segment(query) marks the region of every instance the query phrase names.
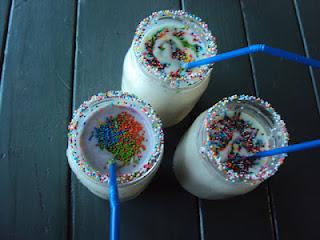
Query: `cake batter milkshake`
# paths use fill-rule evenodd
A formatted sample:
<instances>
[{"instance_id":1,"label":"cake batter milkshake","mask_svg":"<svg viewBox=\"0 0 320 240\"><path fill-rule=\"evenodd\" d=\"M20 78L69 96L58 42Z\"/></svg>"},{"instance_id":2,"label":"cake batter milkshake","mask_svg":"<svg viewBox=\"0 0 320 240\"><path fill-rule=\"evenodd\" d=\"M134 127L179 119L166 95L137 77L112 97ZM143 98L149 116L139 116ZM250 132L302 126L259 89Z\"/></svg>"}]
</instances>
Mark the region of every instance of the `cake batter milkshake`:
<instances>
[{"instance_id":1,"label":"cake batter milkshake","mask_svg":"<svg viewBox=\"0 0 320 240\"><path fill-rule=\"evenodd\" d=\"M159 115L165 127L173 125L182 120L192 109L208 85L211 69L210 65L203 66L186 70L182 64L215 55L217 53L215 40L205 23L199 18L182 11L171 11L167 10L154 13L140 23L136 31L132 44L125 57L123 69L122 84L122 90L133 93L149 102Z\"/></svg>"},{"instance_id":2,"label":"cake batter milkshake","mask_svg":"<svg viewBox=\"0 0 320 240\"><path fill-rule=\"evenodd\" d=\"M67 157L70 166L73 171L82 184L86 186L90 191L101 198L108 199L109 186L108 183L109 179L108 166L111 161L116 161L118 168L118 180L119 199L124 200L133 198L143 191L156 172L160 164L163 152L163 134L160 121L155 114L154 110L142 100L132 95L118 91L110 91L105 93L101 93L92 97L89 101L84 102L74 113L73 118L69 126Z\"/></svg>"},{"instance_id":3,"label":"cake batter milkshake","mask_svg":"<svg viewBox=\"0 0 320 240\"><path fill-rule=\"evenodd\" d=\"M268 103L258 98L242 95L226 98L216 104L208 110L200 114L180 142L174 155L174 171L181 185L189 192L201 198L208 199L218 199L230 197L246 193L254 189L262 182L274 174L282 163L284 159L285 155L280 155L250 160L243 157L254 154L254 153L279 147L287 146L288 142L288 134L284 123L280 117Z\"/></svg>"}]
</instances>

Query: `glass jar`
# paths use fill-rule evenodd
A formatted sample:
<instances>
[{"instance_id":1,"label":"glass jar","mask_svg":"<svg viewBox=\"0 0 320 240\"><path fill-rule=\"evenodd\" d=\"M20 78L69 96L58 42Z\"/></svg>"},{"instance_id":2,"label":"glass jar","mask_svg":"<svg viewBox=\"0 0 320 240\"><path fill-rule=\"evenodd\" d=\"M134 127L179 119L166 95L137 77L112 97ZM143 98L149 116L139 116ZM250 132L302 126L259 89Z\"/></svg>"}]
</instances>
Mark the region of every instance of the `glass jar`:
<instances>
[{"instance_id":1,"label":"glass jar","mask_svg":"<svg viewBox=\"0 0 320 240\"><path fill-rule=\"evenodd\" d=\"M132 44L125 57L124 61L122 79L122 90L131 93L133 93L150 103L159 115L165 127L171 126L181 121L192 109L208 85L211 71L211 65L201 66L188 71L183 69L183 63L215 55L217 51L214 37L211 34L206 24L199 18L182 11L171 11L167 10L153 13L152 15L142 21L137 28ZM181 47L183 42L184 46L191 46L189 42L182 38L182 40L173 35L169 36L171 30L175 34L184 34L186 37L195 33L194 41L199 42L195 49L202 49L202 52L194 54L194 58L181 57L181 50L189 51L187 47ZM155 55L158 48L165 49L163 55L168 54L170 62L166 63L161 62ZM152 53L147 53L145 46L151 37L155 38ZM162 34L161 36L165 35L167 32L168 36L165 41L155 37ZM177 70L177 74L167 70L170 66ZM176 53L178 52L181 59L177 60ZM171 38L176 39L173 42ZM182 48L178 49L176 45Z\"/></svg>"},{"instance_id":2,"label":"glass jar","mask_svg":"<svg viewBox=\"0 0 320 240\"><path fill-rule=\"evenodd\" d=\"M246 193L253 190L263 181L275 174L279 167L283 162L285 155L279 155L261 158L251 162L241 158L245 155L248 156L258 151L287 146L288 142L288 134L284 123L269 103L257 98L250 96L240 95L242 96L233 96L222 100L209 109L200 114L186 133L181 140L174 154L174 171L181 185L188 191L196 196L206 199L220 199L234 196ZM233 157L236 153L240 153L239 158ZM235 162L239 159L244 162Z\"/></svg>"},{"instance_id":3,"label":"glass jar","mask_svg":"<svg viewBox=\"0 0 320 240\"><path fill-rule=\"evenodd\" d=\"M117 173L117 177L119 197L122 201L134 198L143 191L156 173L161 161L163 153L163 133L160 120L155 114L154 110L142 100L133 95L116 91L109 91L91 97L89 101L82 103L80 107L74 112L72 120L69 126L67 156L70 167L82 184L88 188L91 192L100 197L105 199L109 199L109 179L108 166L111 161L116 161L118 166ZM112 134L112 138L108 138L111 148L106 149L101 147L98 136L103 136L106 134ZM139 151L133 150L130 140L130 136L138 136L140 140ZM128 153L130 151L136 151L135 155L126 156L127 163L122 158L117 159L117 153L122 152ZM128 119L138 127L131 130L127 121ZM119 116L126 117L119 128ZM128 134L128 130L137 135L125 135L129 137L124 138L122 134ZM104 131L102 135L97 132L103 126ZM120 130L111 132L115 127ZM114 124L109 126L106 122ZM121 143L116 145L117 141Z\"/></svg>"}]
</instances>

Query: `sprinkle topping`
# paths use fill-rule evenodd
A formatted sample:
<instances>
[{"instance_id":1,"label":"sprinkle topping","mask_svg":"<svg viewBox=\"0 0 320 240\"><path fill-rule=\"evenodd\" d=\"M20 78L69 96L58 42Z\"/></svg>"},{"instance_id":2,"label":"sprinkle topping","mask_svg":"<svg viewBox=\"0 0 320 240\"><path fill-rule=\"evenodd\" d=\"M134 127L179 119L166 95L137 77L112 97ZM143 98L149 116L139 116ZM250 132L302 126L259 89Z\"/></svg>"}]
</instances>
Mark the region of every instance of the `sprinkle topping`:
<instances>
[{"instance_id":1,"label":"sprinkle topping","mask_svg":"<svg viewBox=\"0 0 320 240\"><path fill-rule=\"evenodd\" d=\"M182 11L174 11L166 10L153 13L151 16L142 20L137 28L133 43L133 50L138 60L146 70L161 80L171 88L183 88L191 86L198 83L203 79L207 77L211 66L207 65L188 70L184 69L183 64L189 62L216 55L217 50L215 40L207 26L200 18Z\"/></svg>"},{"instance_id":2,"label":"sprinkle topping","mask_svg":"<svg viewBox=\"0 0 320 240\"><path fill-rule=\"evenodd\" d=\"M143 127L133 116L126 112L122 112L115 117L111 116L107 117L105 122L101 122L98 127L95 128L92 134L95 138L97 142L97 146L102 150L106 150L112 153L115 159L119 161L121 165L128 165L132 162L138 163L142 156L142 151L146 149L145 145L142 143L145 139Z\"/></svg>"},{"instance_id":3,"label":"sprinkle topping","mask_svg":"<svg viewBox=\"0 0 320 240\"><path fill-rule=\"evenodd\" d=\"M254 160L249 160L242 157L250 155L263 150L267 150L268 146L267 142L266 133L261 125L253 120L246 114L239 112L226 112L224 116L220 118L216 116L210 124L209 139L212 151L217 156L226 160L223 163L226 170L230 170L242 175L248 174L257 162Z\"/></svg>"},{"instance_id":4,"label":"sprinkle topping","mask_svg":"<svg viewBox=\"0 0 320 240\"><path fill-rule=\"evenodd\" d=\"M163 151L163 133L160 120L150 105L146 103L141 99L133 95L119 91L110 91L95 95L80 105L78 109L74 111L73 116L69 126L67 155L70 161L75 161L79 169L89 177L98 182L107 184L109 179L109 175L105 166L107 160L111 160L112 156L117 158L117 161L122 163L117 180L119 184L133 183L140 180L154 169L160 162ZM101 162L91 162L100 154L99 151L103 153ZM137 120L131 113L136 113L142 120ZM106 159L105 153L109 153L112 155L110 159ZM94 117L99 115L100 119L92 121L97 117ZM106 112L112 112L117 114L109 114ZM98 165L103 162L103 166ZM145 145L148 144L148 149Z\"/></svg>"},{"instance_id":5,"label":"sprinkle topping","mask_svg":"<svg viewBox=\"0 0 320 240\"><path fill-rule=\"evenodd\" d=\"M144 57L143 60L145 64L151 66L164 75L170 76L174 80L181 78L183 76L187 76L192 74L192 71L197 71L191 69L186 71L182 66L183 63L187 63L207 56L204 45L199 35L190 30L188 26L178 27L167 26L165 27L160 27L160 30L156 29L147 35L144 42L145 50L141 53Z\"/></svg>"},{"instance_id":6,"label":"sprinkle topping","mask_svg":"<svg viewBox=\"0 0 320 240\"><path fill-rule=\"evenodd\" d=\"M243 95L239 96L235 95L228 98L223 99L208 110L204 121L205 135L203 139L203 145L200 149L201 154L217 167L228 181L235 182L248 182L252 184L263 181L274 174L283 162L285 156L275 156L253 160L243 158L243 156L248 156L260 151L267 150L274 147L288 146L288 134L284 123L269 103L266 102L259 98ZM263 113L264 117L261 117Z\"/></svg>"}]
</instances>

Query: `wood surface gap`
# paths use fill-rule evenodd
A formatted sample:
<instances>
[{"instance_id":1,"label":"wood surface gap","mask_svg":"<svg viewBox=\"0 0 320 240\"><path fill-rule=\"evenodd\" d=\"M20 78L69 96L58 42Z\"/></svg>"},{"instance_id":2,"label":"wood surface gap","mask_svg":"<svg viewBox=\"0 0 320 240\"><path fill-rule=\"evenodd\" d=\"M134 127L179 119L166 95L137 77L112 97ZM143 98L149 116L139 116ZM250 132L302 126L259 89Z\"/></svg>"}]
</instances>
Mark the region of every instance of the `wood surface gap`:
<instances>
[{"instance_id":1,"label":"wood surface gap","mask_svg":"<svg viewBox=\"0 0 320 240\"><path fill-rule=\"evenodd\" d=\"M199 198L197 198L197 202L199 215L199 236L200 240L205 240L204 228L203 211L202 204L202 200Z\"/></svg>"},{"instance_id":2,"label":"wood surface gap","mask_svg":"<svg viewBox=\"0 0 320 240\"><path fill-rule=\"evenodd\" d=\"M267 190L268 206L270 215L271 225L274 240L279 240L278 223L277 219L276 212L272 195L272 191L270 182L268 182L267 186ZM258 82L257 78L256 71L252 55L250 54L249 53L249 58L252 77L254 88L255 95L260 98L260 94L258 86ZM245 36L248 47L251 43L249 36L248 29L248 23L246 17L242 0L239 1L242 15L242 19L243 23Z\"/></svg>"},{"instance_id":3,"label":"wood surface gap","mask_svg":"<svg viewBox=\"0 0 320 240\"><path fill-rule=\"evenodd\" d=\"M75 106L77 106L76 101L76 93L75 95L76 90L75 83L76 85L77 73L77 67L78 53L79 45L78 47L79 29L79 25L78 27L80 12L80 1L82 0L75 0L75 5L76 10L75 14L74 33L74 40L73 45L74 43L73 50L73 68L72 85L71 92L72 90L71 98L72 96L71 109L71 116L72 118L72 113L75 109Z\"/></svg>"},{"instance_id":4,"label":"wood surface gap","mask_svg":"<svg viewBox=\"0 0 320 240\"><path fill-rule=\"evenodd\" d=\"M180 9L184 11L185 11L185 0L180 0Z\"/></svg>"},{"instance_id":5,"label":"wood surface gap","mask_svg":"<svg viewBox=\"0 0 320 240\"><path fill-rule=\"evenodd\" d=\"M279 234L279 230L278 226L277 215L275 206L272 192L271 188L271 184L270 179L269 182L267 184L267 192L268 202L270 213L270 220L272 224L272 228L273 234L275 240L279 240L280 239Z\"/></svg>"},{"instance_id":6,"label":"wood surface gap","mask_svg":"<svg viewBox=\"0 0 320 240\"><path fill-rule=\"evenodd\" d=\"M1 0L0 7L0 121L4 126L0 132L0 164L2 171L0 178L0 192L7 196L0 201L0 239L60 239L64 240L99 239L108 239L109 227L109 212L108 202L93 195L75 176L66 161L67 127L76 108L91 95L109 89L120 90L124 56L131 45L134 32L139 21L153 12L165 9L188 11L204 19L217 38L219 54L258 43L265 43L320 60L318 21L319 0L248 1L242 0L205 0L123 1L85 0L57 1ZM292 155L285 167L251 193L233 198L215 201L198 198L185 191L179 184L172 171L172 159L176 146L186 131L198 115L223 97L238 94L254 95L270 101L285 121L293 143L320 137L320 69L299 65L291 65L282 59L272 59L262 54L250 54L215 65L209 85L196 106L185 120L173 128L165 129L165 150L160 169L146 190L137 198L121 204L121 239L193 239L205 240L218 239L258 239L262 240L303 239L319 239L319 192L316 187L319 152L309 152Z\"/></svg>"},{"instance_id":7,"label":"wood surface gap","mask_svg":"<svg viewBox=\"0 0 320 240\"><path fill-rule=\"evenodd\" d=\"M260 187L255 191L246 195L228 199L213 201L201 199L199 207L201 210L203 222L203 237L200 239L232 239L236 238L257 239L273 239L273 236L268 205L267 190L265 187ZM206 0L198 2L190 0L185 0L187 10L204 19L209 26L209 28L217 39L218 45L218 52L221 53L247 46L247 37L245 32L241 8L240 1L229 0L223 1L214 1ZM193 111L193 119L203 111L222 98L236 94L240 94L255 95L254 86L254 80L252 74L252 67L248 56L242 56L244 57L231 59L222 63L215 65L213 75L207 91L203 95L196 106ZM235 224L230 230L230 222L234 222L239 221L239 216L244 216L240 224ZM254 231L250 230L254 227Z\"/></svg>"},{"instance_id":8,"label":"wood surface gap","mask_svg":"<svg viewBox=\"0 0 320 240\"><path fill-rule=\"evenodd\" d=\"M299 8L297 1L298 0L293 0L294 9L296 14L298 26L299 28L300 34L302 41L304 50L306 57L310 58L310 53L305 33ZM320 98L319 93L317 89L317 82L315 77L314 70L310 65L309 68L309 73L311 78L312 84L313 89L316 101L318 113L320 116Z\"/></svg>"},{"instance_id":9,"label":"wood surface gap","mask_svg":"<svg viewBox=\"0 0 320 240\"><path fill-rule=\"evenodd\" d=\"M78 27L78 5L80 1L79 0L75 0L74 19L73 33L72 60L72 73L70 85L70 92L71 90L70 99L69 121L71 121L73 113L73 109L75 100L74 101L75 96L74 91L74 86L76 70L77 45ZM73 240L74 233L73 235L74 227L74 209L73 200L74 198L72 188L72 172L70 168L68 166L68 179L67 177L68 193L67 197L68 199L68 210L67 217L68 215L67 226L67 238L71 240L72 238Z\"/></svg>"},{"instance_id":10,"label":"wood surface gap","mask_svg":"<svg viewBox=\"0 0 320 240\"><path fill-rule=\"evenodd\" d=\"M12 1L13 0L10 0L9 4L8 11L5 21L5 26L2 42L3 43L1 47L0 60L0 84L1 84L3 76L2 75L5 56L7 44L7 38L9 26L10 22L11 24L12 18L11 20L13 6Z\"/></svg>"},{"instance_id":11,"label":"wood surface gap","mask_svg":"<svg viewBox=\"0 0 320 240\"><path fill-rule=\"evenodd\" d=\"M199 239L201 240L205 240L204 225L203 215L203 211L201 199L197 197L197 203L196 201L198 213L199 219L198 217L199 223ZM185 2L185 0L180 0L180 9L184 11L186 11ZM197 116L193 116L194 115L192 111L190 114L191 115L195 118Z\"/></svg>"},{"instance_id":12,"label":"wood surface gap","mask_svg":"<svg viewBox=\"0 0 320 240\"><path fill-rule=\"evenodd\" d=\"M1 168L5 171L1 176L1 192L7 196L1 200L0 239L67 239L68 215L68 169L65 155L68 117L69 113L70 89L69 85L72 71L71 60L74 6L71 0L67 4L48 0L38 3L31 1L7 1L6 10L1 19L2 26L1 41L6 30L6 42L2 42L1 47L5 44L2 69L0 111L0 120L4 126L0 134L0 144ZM8 19L7 27L3 22Z\"/></svg>"},{"instance_id":13,"label":"wood surface gap","mask_svg":"<svg viewBox=\"0 0 320 240\"><path fill-rule=\"evenodd\" d=\"M246 44L248 46L251 44L248 31L248 23L246 17L246 15L243 9L243 4L242 0L240 0L239 3L241 11L242 23L244 27L244 32ZM254 64L253 59L251 54L249 54L249 58L251 73L254 89L255 94L258 98L260 94L261 93L259 93L257 77L256 76L256 70Z\"/></svg>"}]
</instances>

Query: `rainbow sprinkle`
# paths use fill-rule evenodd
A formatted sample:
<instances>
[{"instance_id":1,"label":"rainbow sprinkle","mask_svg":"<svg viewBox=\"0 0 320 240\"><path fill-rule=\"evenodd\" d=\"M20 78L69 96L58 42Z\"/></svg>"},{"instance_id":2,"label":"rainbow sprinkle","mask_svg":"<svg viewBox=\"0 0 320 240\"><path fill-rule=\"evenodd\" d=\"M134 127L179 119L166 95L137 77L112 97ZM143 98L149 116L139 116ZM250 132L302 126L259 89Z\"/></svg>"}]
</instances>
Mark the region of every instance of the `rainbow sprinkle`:
<instances>
[{"instance_id":1,"label":"rainbow sprinkle","mask_svg":"<svg viewBox=\"0 0 320 240\"><path fill-rule=\"evenodd\" d=\"M243 121L239 115L230 116L226 116L226 112L235 111L230 108L234 103L241 104L249 104L264 109L270 116L273 126L273 133L268 137L277 139L279 147L287 146L289 137L285 124L269 103L259 98L253 96L241 95L234 95L220 101L208 110L204 119L204 135L200 152L204 158L208 159L213 165L217 169L222 173L226 180L233 182L244 182L252 184L259 183L274 175L284 160L283 156L279 157L275 156L269 157L265 163L251 161L241 158L243 149L249 153L254 153L260 151L267 146L261 139L257 137L259 133L258 129L254 128L249 121ZM225 157L220 157L220 152L224 150L227 144L231 145L231 149ZM238 138L231 140L235 130L240 132ZM254 166L255 171L251 171ZM239 111L242 112L241 107Z\"/></svg>"},{"instance_id":2,"label":"rainbow sprinkle","mask_svg":"<svg viewBox=\"0 0 320 240\"><path fill-rule=\"evenodd\" d=\"M122 112L115 117L111 116L107 117L105 122L100 123L99 126L95 128L92 134L97 140L97 146L102 150L106 150L112 153L115 159L119 161L124 165L129 165L132 160L136 163L142 156L142 151L146 149L143 143L145 139L144 134L143 127L133 116L126 112Z\"/></svg>"},{"instance_id":3,"label":"rainbow sprinkle","mask_svg":"<svg viewBox=\"0 0 320 240\"><path fill-rule=\"evenodd\" d=\"M243 157L243 153L249 154L248 153L252 154L261 151L267 144L260 138L258 136L260 129L254 127L250 121L247 121L241 118L241 112L237 112L232 116L228 116L226 113L222 119L216 119L214 118L209 127L210 128L208 140L210 141L211 148L214 154L218 156L220 152L225 151L229 146L227 157L225 164L225 169L228 171L233 171L238 173L242 175L248 174L250 170L257 162ZM260 133L263 135L265 133Z\"/></svg>"},{"instance_id":4,"label":"rainbow sprinkle","mask_svg":"<svg viewBox=\"0 0 320 240\"><path fill-rule=\"evenodd\" d=\"M132 94L124 93L120 91L109 91L104 93L100 93L91 97L88 101L83 102L78 109L74 111L72 119L68 127L68 141L67 156L71 161L75 161L79 170L95 181L103 184L107 184L109 180L109 177L107 173L103 173L92 167L85 157L81 149L79 141L81 133L86 124L86 119L92 114L100 109L102 109L107 106L119 106L134 110L145 116L150 123L152 130L151 136L154 140L151 150L141 167L127 173L120 174L117 178L118 184L130 184L138 181L151 172L160 162L163 152L164 139L161 121L156 114L152 107L141 99Z\"/></svg>"},{"instance_id":5,"label":"rainbow sprinkle","mask_svg":"<svg viewBox=\"0 0 320 240\"><path fill-rule=\"evenodd\" d=\"M204 79L209 76L210 70L212 65L206 65L186 71L183 67L180 67L174 71L166 71L170 66L170 62L162 62L152 55L153 48L156 40L164 37L169 34L173 38L171 42L172 52L172 59L181 61L180 65L185 62L189 62L195 60L195 57L199 59L216 55L217 53L217 48L215 39L209 30L207 24L203 22L200 18L186 12L180 10L176 11L170 10L162 10L164 11L155 12L141 21L136 30L132 45L134 53L139 63L144 67L146 71L154 75L170 88L185 88L199 83ZM161 29L148 39L143 38L149 33L147 31L158 24L163 19L172 19L183 24L184 26L180 28L174 28L167 26ZM185 38L184 34L189 34L194 37L190 41ZM179 41L183 47L177 47L173 40ZM159 46L161 50L165 50L165 46ZM191 49L196 55L190 54ZM201 46L200 42L203 42Z\"/></svg>"},{"instance_id":6,"label":"rainbow sprinkle","mask_svg":"<svg viewBox=\"0 0 320 240\"><path fill-rule=\"evenodd\" d=\"M182 69L180 64L189 62L194 61L202 57L207 57L206 53L200 37L195 33L191 31L189 27L185 26L180 28L174 27L165 27L159 30L146 40L144 44L145 46L145 51L141 54L144 56L143 60L145 64L157 69L160 73L164 75L169 75L174 81L185 76L193 74L191 69L186 71L183 67ZM154 53L157 53L163 57L163 55L167 54L167 59L158 59Z\"/></svg>"}]
</instances>

